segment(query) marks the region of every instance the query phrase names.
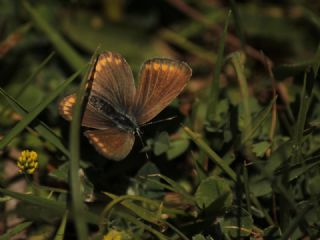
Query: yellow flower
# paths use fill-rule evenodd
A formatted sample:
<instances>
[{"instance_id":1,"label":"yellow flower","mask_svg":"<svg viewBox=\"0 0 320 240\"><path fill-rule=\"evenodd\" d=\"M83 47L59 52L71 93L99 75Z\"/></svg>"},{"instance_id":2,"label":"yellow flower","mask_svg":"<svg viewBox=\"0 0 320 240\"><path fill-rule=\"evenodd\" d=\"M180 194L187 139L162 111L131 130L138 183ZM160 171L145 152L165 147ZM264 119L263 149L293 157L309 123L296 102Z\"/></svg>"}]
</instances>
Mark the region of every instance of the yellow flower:
<instances>
[{"instance_id":1,"label":"yellow flower","mask_svg":"<svg viewBox=\"0 0 320 240\"><path fill-rule=\"evenodd\" d=\"M38 165L38 159L37 161L38 156L36 152L35 151L23 150L21 153L21 154L17 161L17 165L19 168L19 173L25 172L23 173L33 174L36 169L37 169Z\"/></svg>"},{"instance_id":2,"label":"yellow flower","mask_svg":"<svg viewBox=\"0 0 320 240\"><path fill-rule=\"evenodd\" d=\"M122 239L122 235L121 232L114 230L109 231L104 237L103 240L120 240Z\"/></svg>"}]
</instances>

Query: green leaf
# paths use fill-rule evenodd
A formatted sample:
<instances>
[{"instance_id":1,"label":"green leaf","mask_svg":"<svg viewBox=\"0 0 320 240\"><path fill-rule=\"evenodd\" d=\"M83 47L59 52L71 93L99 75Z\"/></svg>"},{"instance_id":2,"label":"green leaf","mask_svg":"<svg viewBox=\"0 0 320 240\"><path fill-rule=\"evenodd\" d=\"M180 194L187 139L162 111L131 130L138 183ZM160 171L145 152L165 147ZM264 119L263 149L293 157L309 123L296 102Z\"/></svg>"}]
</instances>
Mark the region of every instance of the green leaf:
<instances>
[{"instance_id":1,"label":"green leaf","mask_svg":"<svg viewBox=\"0 0 320 240\"><path fill-rule=\"evenodd\" d=\"M254 226L253 224L253 220L249 213L244 209L242 208L232 208L231 210L227 212L221 222L222 231L233 238L238 239L250 236L252 232Z\"/></svg>"},{"instance_id":2,"label":"green leaf","mask_svg":"<svg viewBox=\"0 0 320 240\"><path fill-rule=\"evenodd\" d=\"M271 145L269 141L264 141L250 145L252 146L252 150L254 154L258 157L263 157L265 155L266 151Z\"/></svg>"},{"instance_id":3,"label":"green leaf","mask_svg":"<svg viewBox=\"0 0 320 240\"><path fill-rule=\"evenodd\" d=\"M155 138L154 142L153 151L156 156L158 156L166 152L169 148L169 136L167 132L162 132Z\"/></svg>"},{"instance_id":4,"label":"green leaf","mask_svg":"<svg viewBox=\"0 0 320 240\"><path fill-rule=\"evenodd\" d=\"M159 184L157 184L160 183L160 177L155 176L151 178L155 181L152 181L148 181L148 176L152 174L159 174L160 172L156 165L152 162L148 162L142 166L136 175L135 179L136 179L132 187L131 187L134 194L150 198L158 198L162 196L163 196L164 192L163 193L164 188Z\"/></svg>"},{"instance_id":5,"label":"green leaf","mask_svg":"<svg viewBox=\"0 0 320 240\"><path fill-rule=\"evenodd\" d=\"M281 229L278 227L274 226L270 226L264 229L263 239L265 239L280 240L281 238Z\"/></svg>"},{"instance_id":6,"label":"green leaf","mask_svg":"<svg viewBox=\"0 0 320 240\"><path fill-rule=\"evenodd\" d=\"M162 179L166 181L171 186L173 191L178 193L182 195L185 199L187 201L190 203L194 203L195 201L195 200L186 190L173 180L168 177L165 176L161 174L157 174L152 176L158 176Z\"/></svg>"},{"instance_id":7,"label":"green leaf","mask_svg":"<svg viewBox=\"0 0 320 240\"><path fill-rule=\"evenodd\" d=\"M232 193L231 189L229 185L226 181L221 178L215 176L211 176L201 182L199 186L196 191L195 196L197 204L199 207L205 209L210 208L210 210L214 210L220 212L221 212L225 209L231 206L232 202Z\"/></svg>"},{"instance_id":8,"label":"green leaf","mask_svg":"<svg viewBox=\"0 0 320 240\"><path fill-rule=\"evenodd\" d=\"M175 140L171 140L170 143L169 148L166 153L167 157L168 160L172 160L176 158L185 152L188 148L190 144L189 140L187 139L182 138Z\"/></svg>"},{"instance_id":9,"label":"green leaf","mask_svg":"<svg viewBox=\"0 0 320 240\"><path fill-rule=\"evenodd\" d=\"M68 162L66 162L62 164L56 169L55 169L49 173L50 176L57 179L59 181L61 181L67 183L68 181L69 172L70 168L70 163Z\"/></svg>"},{"instance_id":10,"label":"green leaf","mask_svg":"<svg viewBox=\"0 0 320 240\"><path fill-rule=\"evenodd\" d=\"M311 177L308 179L308 183L307 187L309 194L316 196L320 196L320 176L316 176L318 175Z\"/></svg>"}]
</instances>

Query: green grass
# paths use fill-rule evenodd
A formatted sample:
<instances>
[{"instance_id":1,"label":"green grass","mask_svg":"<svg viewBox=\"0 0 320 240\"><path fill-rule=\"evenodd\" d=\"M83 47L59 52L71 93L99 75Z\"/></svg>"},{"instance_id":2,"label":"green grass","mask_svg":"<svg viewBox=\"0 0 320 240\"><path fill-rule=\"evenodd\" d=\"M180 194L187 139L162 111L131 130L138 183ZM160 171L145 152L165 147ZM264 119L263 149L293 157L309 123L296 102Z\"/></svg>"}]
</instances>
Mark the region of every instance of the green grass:
<instances>
[{"instance_id":1,"label":"green grass","mask_svg":"<svg viewBox=\"0 0 320 240\"><path fill-rule=\"evenodd\" d=\"M101 239L113 230L121 235L121 239L180 239L189 240L224 239L314 239L320 237L320 146L319 120L320 116L320 91L319 87L320 43L318 38L320 31L320 4L304 1L294 5L289 3L229 2L219 2L215 5L194 0L188 1L173 0L160 2L151 1L142 5L127 2L101 1L83 3L48 1L44 3L10 1L1 3L0 60L0 186L1 222L5 222L16 213L23 220L10 228L0 228L0 239L8 239L22 232L37 239ZM95 50L100 46L99 52L110 50L121 53L132 67L136 81L142 60L157 56L169 57L187 62L193 69L192 78L178 99L157 116L156 120L177 116L172 120L142 127L144 146L138 140L127 158L117 163L98 154L82 134L81 119L84 105L85 87L90 70L98 54ZM18 160L20 151L28 149L38 152L39 168L34 175L19 174L13 164ZM75 104L71 123L66 122L58 114L59 99L75 91L79 101ZM13 199L19 199L18 207L8 211L5 206ZM26 186L18 191L10 187L19 180L24 181Z\"/></svg>"}]
</instances>

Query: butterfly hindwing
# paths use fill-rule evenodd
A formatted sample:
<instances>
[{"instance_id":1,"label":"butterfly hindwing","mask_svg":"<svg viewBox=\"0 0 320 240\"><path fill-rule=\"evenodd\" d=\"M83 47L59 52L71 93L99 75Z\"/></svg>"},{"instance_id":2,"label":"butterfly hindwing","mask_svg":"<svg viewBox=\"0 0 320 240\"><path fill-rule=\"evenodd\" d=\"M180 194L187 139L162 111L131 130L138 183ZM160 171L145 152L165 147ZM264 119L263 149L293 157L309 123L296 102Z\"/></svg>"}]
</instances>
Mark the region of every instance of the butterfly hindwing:
<instances>
[{"instance_id":1,"label":"butterfly hindwing","mask_svg":"<svg viewBox=\"0 0 320 240\"><path fill-rule=\"evenodd\" d=\"M128 155L132 148L134 143L135 138L133 133L124 131L114 127L109 128L104 130L89 130L85 132L85 135L98 152L107 158L117 161L124 159Z\"/></svg>"},{"instance_id":2,"label":"butterfly hindwing","mask_svg":"<svg viewBox=\"0 0 320 240\"><path fill-rule=\"evenodd\" d=\"M155 58L145 62L140 70L139 79L133 111L133 112L139 125L149 121L169 105L172 100L181 92L190 78L192 73L191 68L185 63L170 59L160 58Z\"/></svg>"},{"instance_id":3,"label":"butterfly hindwing","mask_svg":"<svg viewBox=\"0 0 320 240\"><path fill-rule=\"evenodd\" d=\"M74 94L72 94L65 97L60 101L59 106L59 114L65 119L69 121L73 120L72 119L73 110L76 100L76 95Z\"/></svg>"},{"instance_id":4,"label":"butterfly hindwing","mask_svg":"<svg viewBox=\"0 0 320 240\"><path fill-rule=\"evenodd\" d=\"M98 129L104 129L113 126L114 124L103 116L103 115L96 111L93 107L88 104L86 104L82 118L81 125L85 127L93 128ZM59 112L62 117L71 122L74 106L76 102L76 95L74 94L70 94L72 95L67 96L60 101L59 108Z\"/></svg>"}]
</instances>

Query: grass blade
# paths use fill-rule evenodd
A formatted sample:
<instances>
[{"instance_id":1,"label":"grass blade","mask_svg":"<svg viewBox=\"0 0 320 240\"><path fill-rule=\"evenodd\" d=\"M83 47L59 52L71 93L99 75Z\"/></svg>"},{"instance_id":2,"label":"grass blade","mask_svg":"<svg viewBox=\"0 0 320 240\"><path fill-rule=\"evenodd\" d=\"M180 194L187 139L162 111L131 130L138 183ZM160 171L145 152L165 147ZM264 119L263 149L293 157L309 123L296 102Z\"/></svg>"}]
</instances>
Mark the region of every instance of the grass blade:
<instances>
[{"instance_id":1,"label":"grass blade","mask_svg":"<svg viewBox=\"0 0 320 240\"><path fill-rule=\"evenodd\" d=\"M206 49L199 46L193 43L187 39L178 34L173 31L167 29L161 31L160 36L166 40L174 44L175 44L198 57L209 62L210 63L214 64L216 61L216 56L211 53L209 53Z\"/></svg>"},{"instance_id":2,"label":"grass blade","mask_svg":"<svg viewBox=\"0 0 320 240\"><path fill-rule=\"evenodd\" d=\"M74 70L76 70L83 66L85 62L75 50L63 39L59 33L55 31L53 27L51 27L47 21L39 14L37 10L32 7L27 1L23 1L23 6L27 11L30 15L33 21L38 27L38 28L45 33L49 40L50 40L57 50L64 58L70 65Z\"/></svg>"},{"instance_id":3,"label":"grass blade","mask_svg":"<svg viewBox=\"0 0 320 240\"><path fill-rule=\"evenodd\" d=\"M49 212L54 214L57 215L63 216L63 215L67 209L67 207L66 203L54 200L41 197L33 195L20 193L19 192L15 192L1 188L0 189L0 193L4 193L3 194L11 197L34 205L45 209ZM85 218L88 223L95 224L97 225L99 222L99 216L87 210L86 210L84 214L85 214Z\"/></svg>"},{"instance_id":4,"label":"grass blade","mask_svg":"<svg viewBox=\"0 0 320 240\"><path fill-rule=\"evenodd\" d=\"M20 98L23 93L24 93L26 89L38 73L42 70L47 63L51 60L55 53L53 52L49 54L49 56L44 59L40 64L32 73L27 79L21 86L19 91L16 93L14 97L16 98Z\"/></svg>"},{"instance_id":5,"label":"grass blade","mask_svg":"<svg viewBox=\"0 0 320 240\"><path fill-rule=\"evenodd\" d=\"M0 141L0 149L4 148L6 145L10 143L10 141L26 128L46 107L77 77L83 71L82 69L75 73L64 82L55 90L47 97L33 110L11 129L9 133ZM4 92L5 91L0 88L1 92L4 93Z\"/></svg>"},{"instance_id":6,"label":"grass blade","mask_svg":"<svg viewBox=\"0 0 320 240\"><path fill-rule=\"evenodd\" d=\"M88 239L88 231L87 227L84 213L84 209L83 196L80 189L81 184L79 176L80 149L80 124L82 115L82 111L83 99L86 91L85 86L89 77L90 73L91 66L96 59L97 55L97 50L93 56L91 62L87 68L86 74L83 78L78 92L76 96L77 101L76 101L72 118L70 133L70 144L69 142L70 150L70 181L69 183L71 191L71 197L72 205L71 203L73 217L77 234L79 240L84 240Z\"/></svg>"},{"instance_id":7,"label":"grass blade","mask_svg":"<svg viewBox=\"0 0 320 240\"><path fill-rule=\"evenodd\" d=\"M251 139L251 138L254 134L259 128L266 119L270 112L271 112L273 105L275 102L277 98L277 95L276 97L272 99L272 100L266 108L261 111L253 121L252 126L248 126L243 132L242 137L242 144L244 144Z\"/></svg>"},{"instance_id":8,"label":"grass blade","mask_svg":"<svg viewBox=\"0 0 320 240\"><path fill-rule=\"evenodd\" d=\"M293 143L292 148L293 152L297 152L295 153L297 154L293 153L293 162L297 162L295 160L302 161L301 150L301 146L303 142L303 136L308 112L311 100L312 90L312 86L313 77L313 73L309 72L308 74L307 71L304 75L303 85L300 100L299 113L298 111L297 121L294 130Z\"/></svg>"},{"instance_id":9,"label":"grass blade","mask_svg":"<svg viewBox=\"0 0 320 240\"><path fill-rule=\"evenodd\" d=\"M148 231L157 237L158 239L163 240L168 240L169 238L164 235L160 232L156 230L150 226L146 224L145 224L129 214L122 212L118 211L120 212L117 212L117 215L126 220L141 228L142 229L146 229L144 230Z\"/></svg>"},{"instance_id":10,"label":"grass blade","mask_svg":"<svg viewBox=\"0 0 320 240\"><path fill-rule=\"evenodd\" d=\"M228 29L231 12L229 12L226 20L224 29L223 33L221 37L218 51L218 55L216 61L213 79L210 90L209 95L209 101L207 105L207 120L209 121L211 120L215 110L216 110L216 106L218 99L219 92L220 86L220 75L223 63L224 50L225 42L225 38L227 33L227 29Z\"/></svg>"},{"instance_id":11,"label":"grass blade","mask_svg":"<svg viewBox=\"0 0 320 240\"><path fill-rule=\"evenodd\" d=\"M32 223L33 222L25 222L21 223L17 225L1 236L0 235L0 240L6 240L10 239L24 230L29 227Z\"/></svg>"},{"instance_id":12,"label":"grass blade","mask_svg":"<svg viewBox=\"0 0 320 240\"><path fill-rule=\"evenodd\" d=\"M248 84L245 75L244 62L242 54L239 52L235 52L237 53L232 54L231 59L232 63L234 66L239 84L240 88L241 96L243 100L244 112L244 124L247 128L246 131L250 128L252 120L251 119L251 114L249 100L249 95Z\"/></svg>"},{"instance_id":13,"label":"grass blade","mask_svg":"<svg viewBox=\"0 0 320 240\"><path fill-rule=\"evenodd\" d=\"M41 121L35 118L34 123L35 125L34 129L45 139L52 144L67 156L69 157L69 152L66 148L62 142L61 138L54 133L46 124ZM13 98L10 96L0 88L0 93L3 95L14 110L24 117L28 115L30 113Z\"/></svg>"},{"instance_id":14,"label":"grass blade","mask_svg":"<svg viewBox=\"0 0 320 240\"><path fill-rule=\"evenodd\" d=\"M20 98L23 93L24 93L26 89L35 77L44 67L52 58L54 56L54 52L52 52L47 58L40 63L40 64L24 82L20 87L18 91L14 94L14 98ZM0 114L1 116L6 110L7 105L6 105L3 107L3 109Z\"/></svg>"},{"instance_id":15,"label":"grass blade","mask_svg":"<svg viewBox=\"0 0 320 240\"><path fill-rule=\"evenodd\" d=\"M20 200L46 209L51 212L56 214L57 215L62 215L66 209L66 204L62 202L59 202L54 200L48 199L33 195L20 193L11 191L1 188L0 187L0 192L6 195Z\"/></svg>"},{"instance_id":16,"label":"grass blade","mask_svg":"<svg viewBox=\"0 0 320 240\"><path fill-rule=\"evenodd\" d=\"M183 127L184 130L196 144L199 148L205 152L214 163L218 166L235 182L237 181L237 176L235 172L226 164L222 158L211 149L205 141L198 136L197 135L197 134L192 131L187 127Z\"/></svg>"},{"instance_id":17,"label":"grass blade","mask_svg":"<svg viewBox=\"0 0 320 240\"><path fill-rule=\"evenodd\" d=\"M245 35L243 27L242 18L240 17L240 13L239 9L235 0L230 0L230 4L232 11L232 15L233 13L235 27L237 34L241 41L241 45L242 49L244 49L246 45Z\"/></svg>"},{"instance_id":18,"label":"grass blade","mask_svg":"<svg viewBox=\"0 0 320 240\"><path fill-rule=\"evenodd\" d=\"M62 219L61 223L57 232L55 236L54 240L63 240L64 238L64 237L66 226L67 221L68 217L68 211L66 211Z\"/></svg>"}]
</instances>

